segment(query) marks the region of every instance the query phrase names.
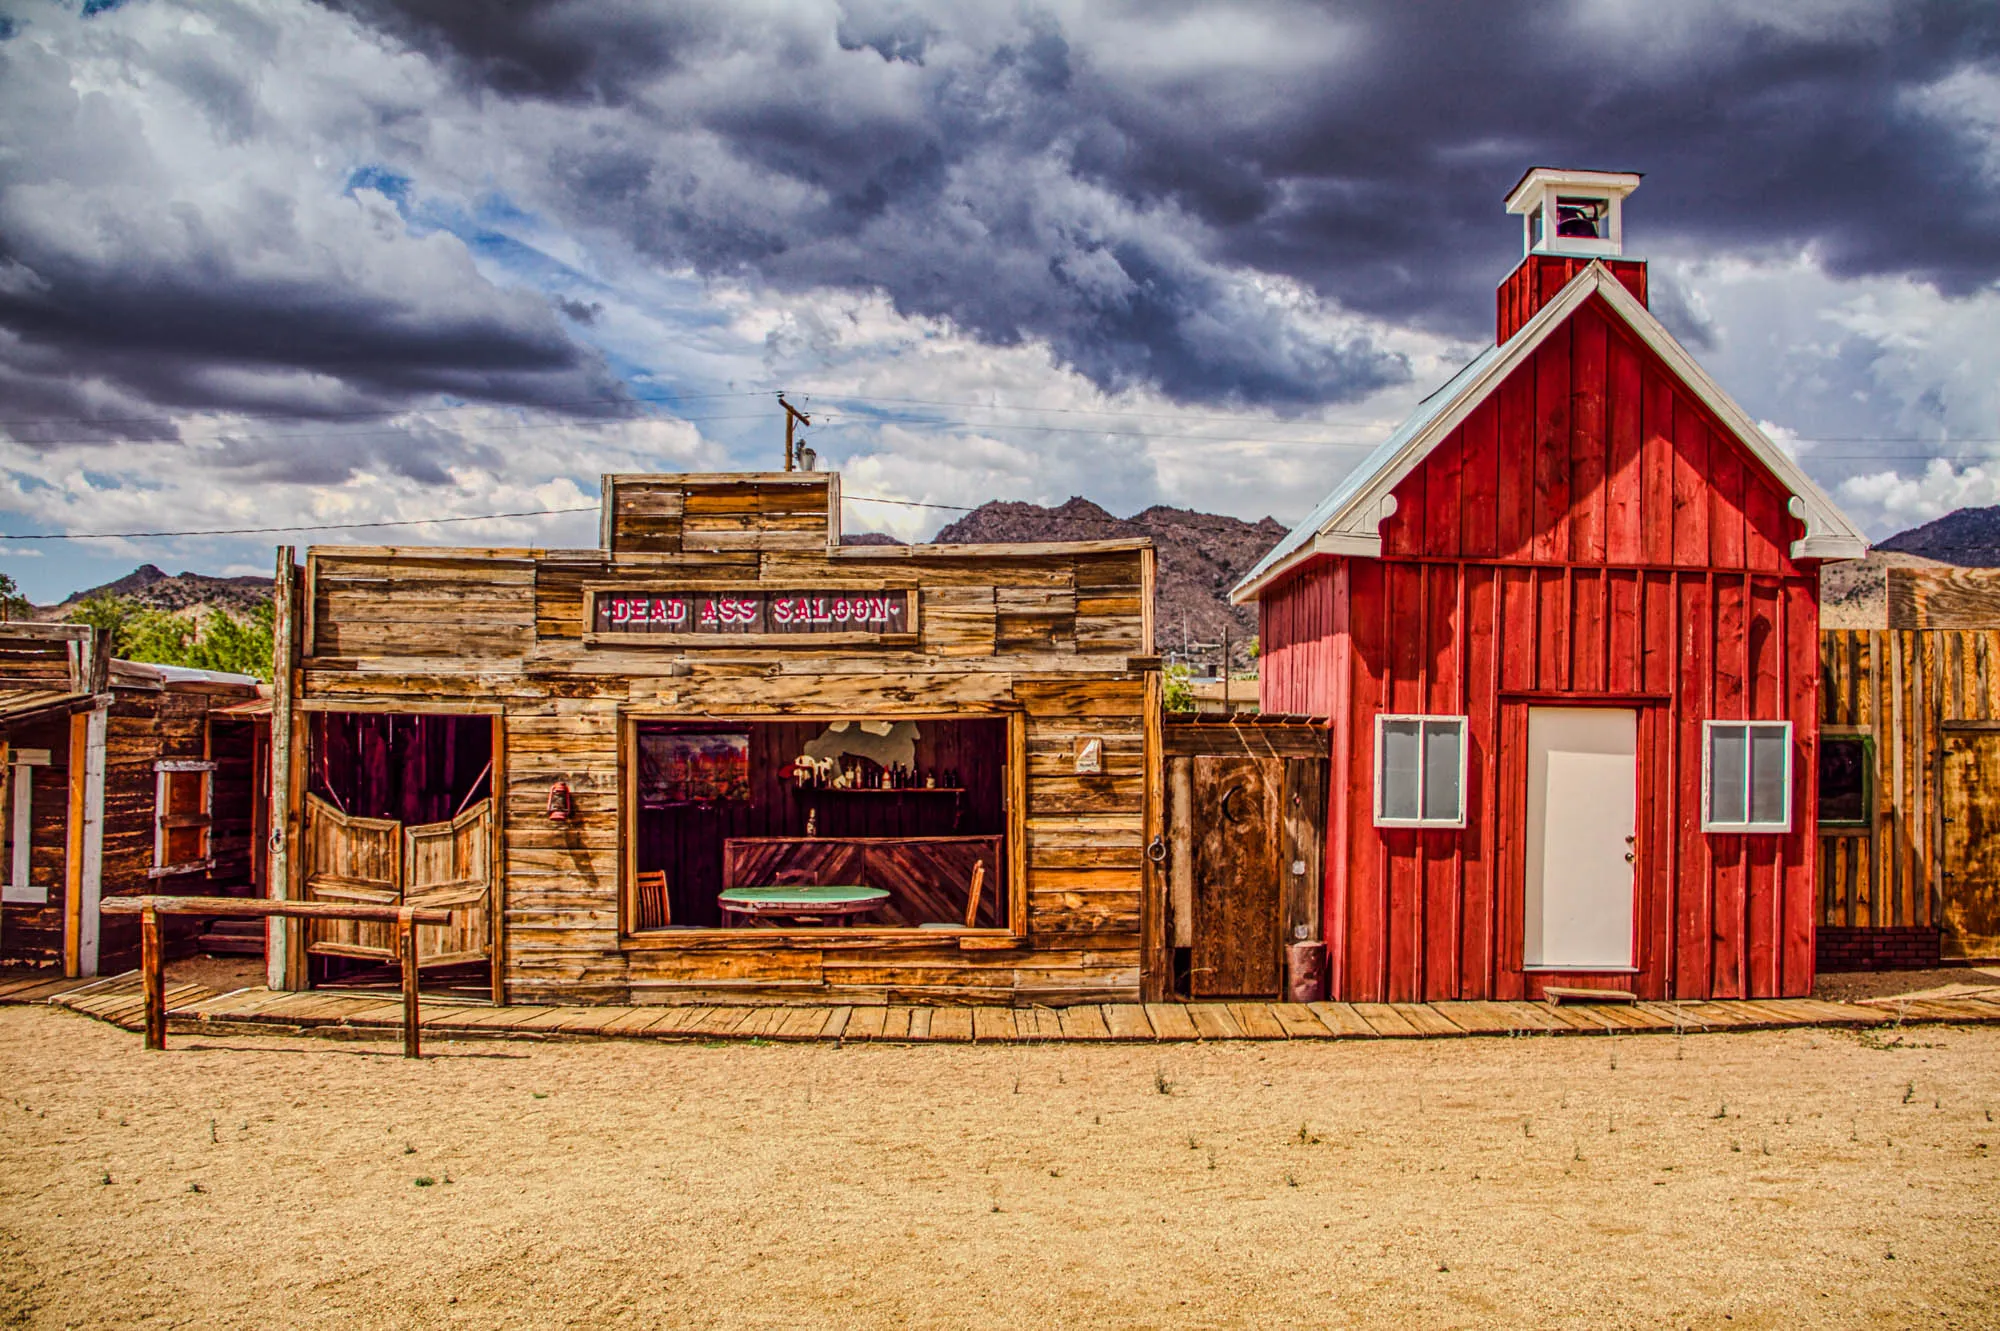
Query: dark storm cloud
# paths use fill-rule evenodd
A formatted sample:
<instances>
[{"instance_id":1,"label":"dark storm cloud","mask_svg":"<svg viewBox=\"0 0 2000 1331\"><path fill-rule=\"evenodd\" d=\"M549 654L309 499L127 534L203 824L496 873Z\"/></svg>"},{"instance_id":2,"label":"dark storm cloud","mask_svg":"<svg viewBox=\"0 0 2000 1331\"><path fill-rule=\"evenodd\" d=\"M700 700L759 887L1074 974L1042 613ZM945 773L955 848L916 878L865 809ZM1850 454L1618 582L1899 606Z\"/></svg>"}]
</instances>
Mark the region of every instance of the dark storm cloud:
<instances>
[{"instance_id":1,"label":"dark storm cloud","mask_svg":"<svg viewBox=\"0 0 2000 1331\"><path fill-rule=\"evenodd\" d=\"M1931 103L1953 74L1994 69L2000 34L1994 7L1969 4L1568 4L1375 0L1330 10L1278 7L1024 10L1004 20L975 7L803 3L789 10L557 1L484 5L352 0L347 6L504 96L625 109L622 119L549 144L550 170L580 216L617 227L655 257L789 285L881 286L908 312L948 316L995 343L1040 336L1101 385L1150 382L1179 397L1298 404L1355 397L1404 375L1402 362L1359 334L1322 337L1275 300L1246 298L1241 270L1285 275L1357 312L1469 338L1489 333L1492 288L1518 254L1518 225L1499 211L1500 196L1532 164L1645 170L1648 185L1628 211L1628 242L1640 254L1795 253L1807 245L1835 275L1906 274L1959 296L2000 275L2000 211L1992 179L1967 165L1986 147Z\"/></svg>"},{"instance_id":2,"label":"dark storm cloud","mask_svg":"<svg viewBox=\"0 0 2000 1331\"><path fill-rule=\"evenodd\" d=\"M574 341L545 297L490 283L455 236L412 231L390 186L363 174L343 195L302 183L293 163L306 154L266 148L273 82L286 79L283 26L270 14L219 4L202 15L217 31L159 41L149 48L114 25L132 14L75 18L46 10L0 49L0 387L8 436L30 445L178 438L170 414L200 409L316 420L393 411L443 395L530 406L561 402L567 412L616 411L623 392L596 352ZM87 91L107 50L145 72L150 100Z\"/></svg>"}]
</instances>

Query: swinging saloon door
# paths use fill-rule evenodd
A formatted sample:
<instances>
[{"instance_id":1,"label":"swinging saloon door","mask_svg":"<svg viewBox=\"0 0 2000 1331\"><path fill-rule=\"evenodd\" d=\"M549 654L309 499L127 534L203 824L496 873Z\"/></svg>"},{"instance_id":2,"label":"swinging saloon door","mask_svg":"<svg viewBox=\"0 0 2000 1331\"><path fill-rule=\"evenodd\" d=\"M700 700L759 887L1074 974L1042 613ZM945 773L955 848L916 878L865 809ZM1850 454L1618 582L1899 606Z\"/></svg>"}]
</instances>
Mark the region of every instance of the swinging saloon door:
<instances>
[{"instance_id":1,"label":"swinging saloon door","mask_svg":"<svg viewBox=\"0 0 2000 1331\"><path fill-rule=\"evenodd\" d=\"M454 914L450 925L417 927L418 964L432 966L492 960L492 799L478 800L450 821L410 826L394 820L348 816L314 794L306 796L303 879L305 900L450 908ZM396 961L394 925L369 921L311 920L307 928L307 949L311 954Z\"/></svg>"}]
</instances>

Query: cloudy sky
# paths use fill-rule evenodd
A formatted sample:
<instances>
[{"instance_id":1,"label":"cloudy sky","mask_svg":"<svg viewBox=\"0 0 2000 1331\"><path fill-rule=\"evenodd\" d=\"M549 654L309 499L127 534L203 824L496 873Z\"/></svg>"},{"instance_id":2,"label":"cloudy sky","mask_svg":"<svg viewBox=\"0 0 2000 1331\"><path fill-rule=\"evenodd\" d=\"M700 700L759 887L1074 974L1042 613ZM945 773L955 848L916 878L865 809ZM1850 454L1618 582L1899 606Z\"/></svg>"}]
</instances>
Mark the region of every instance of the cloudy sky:
<instances>
[{"instance_id":1,"label":"cloudy sky","mask_svg":"<svg viewBox=\"0 0 2000 1331\"><path fill-rule=\"evenodd\" d=\"M1712 372L1877 536L2000 495L2000 13L1989 4L1814 0L1122 5L1105 0L930 4L883 0L0 1L0 566L42 601L153 561L173 571L266 572L277 540L591 544L590 513L284 536L28 541L19 536L427 519L591 507L601 471L775 467L782 456L778 388L814 414L810 441L854 495L941 505L1085 495L1122 514L1159 502L1294 521L1407 409L1491 336L1492 290L1519 256L1520 232L1501 196L1533 164L1645 171L1626 213L1627 250L1652 260L1656 308ZM847 527L925 536L953 512L854 500Z\"/></svg>"}]
</instances>

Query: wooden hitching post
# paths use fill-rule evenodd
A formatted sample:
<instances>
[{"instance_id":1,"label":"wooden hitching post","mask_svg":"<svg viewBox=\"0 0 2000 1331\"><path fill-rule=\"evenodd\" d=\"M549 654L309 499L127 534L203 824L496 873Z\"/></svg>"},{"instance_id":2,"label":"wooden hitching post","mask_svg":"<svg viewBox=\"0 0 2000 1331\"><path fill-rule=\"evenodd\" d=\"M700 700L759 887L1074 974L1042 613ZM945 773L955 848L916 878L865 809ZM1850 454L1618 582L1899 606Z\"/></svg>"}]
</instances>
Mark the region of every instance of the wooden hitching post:
<instances>
[{"instance_id":1,"label":"wooden hitching post","mask_svg":"<svg viewBox=\"0 0 2000 1331\"><path fill-rule=\"evenodd\" d=\"M144 1048L151 1050L164 1050L167 1024L164 995L164 960L159 910L149 901L142 906L140 923L141 939L141 962L144 1003Z\"/></svg>"},{"instance_id":2,"label":"wooden hitching post","mask_svg":"<svg viewBox=\"0 0 2000 1331\"><path fill-rule=\"evenodd\" d=\"M404 1028L404 1056L410 1058L420 1058L419 1035L418 962L416 929L412 919L413 909L406 905L400 909L397 922L397 948L401 961Z\"/></svg>"}]
</instances>

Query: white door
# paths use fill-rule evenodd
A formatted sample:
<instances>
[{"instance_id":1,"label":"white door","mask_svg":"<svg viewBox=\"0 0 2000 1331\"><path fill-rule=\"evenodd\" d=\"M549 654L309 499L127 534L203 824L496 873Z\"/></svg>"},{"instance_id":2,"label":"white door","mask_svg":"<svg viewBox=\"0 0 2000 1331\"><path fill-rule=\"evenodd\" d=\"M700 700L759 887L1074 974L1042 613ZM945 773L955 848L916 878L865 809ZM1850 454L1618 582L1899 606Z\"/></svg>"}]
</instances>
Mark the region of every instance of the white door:
<instances>
[{"instance_id":1,"label":"white door","mask_svg":"<svg viewBox=\"0 0 2000 1331\"><path fill-rule=\"evenodd\" d=\"M1632 968L1633 956L1637 712L1626 708L1536 708L1529 709L1524 944L1524 964L1529 967L1587 970Z\"/></svg>"}]
</instances>

